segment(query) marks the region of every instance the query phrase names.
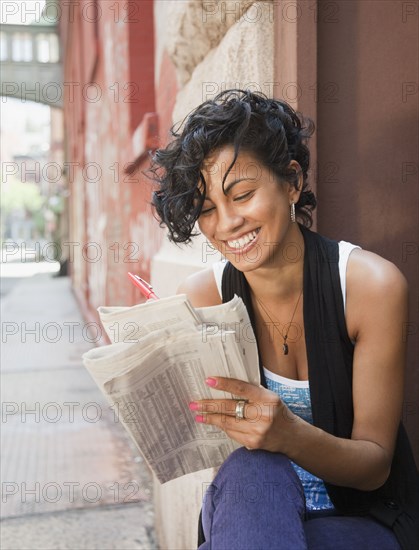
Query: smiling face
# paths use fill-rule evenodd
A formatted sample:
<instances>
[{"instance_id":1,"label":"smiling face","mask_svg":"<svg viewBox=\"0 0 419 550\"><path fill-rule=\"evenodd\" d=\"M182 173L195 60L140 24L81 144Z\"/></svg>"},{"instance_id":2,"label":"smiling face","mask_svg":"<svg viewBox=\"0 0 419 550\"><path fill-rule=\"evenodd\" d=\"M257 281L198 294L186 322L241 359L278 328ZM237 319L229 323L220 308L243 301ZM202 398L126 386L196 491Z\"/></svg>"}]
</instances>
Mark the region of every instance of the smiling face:
<instances>
[{"instance_id":1,"label":"smiling face","mask_svg":"<svg viewBox=\"0 0 419 550\"><path fill-rule=\"evenodd\" d=\"M214 152L206 161L202 170L207 186L206 198L198 222L201 231L211 244L241 271L250 271L258 267L275 265L280 260L283 247L290 241L290 234L294 229L290 217L290 204L298 202L299 192L293 185L281 180L265 167L249 152L241 152L231 170L225 179L223 191L223 179L234 158L234 149L228 146Z\"/></svg>"}]
</instances>

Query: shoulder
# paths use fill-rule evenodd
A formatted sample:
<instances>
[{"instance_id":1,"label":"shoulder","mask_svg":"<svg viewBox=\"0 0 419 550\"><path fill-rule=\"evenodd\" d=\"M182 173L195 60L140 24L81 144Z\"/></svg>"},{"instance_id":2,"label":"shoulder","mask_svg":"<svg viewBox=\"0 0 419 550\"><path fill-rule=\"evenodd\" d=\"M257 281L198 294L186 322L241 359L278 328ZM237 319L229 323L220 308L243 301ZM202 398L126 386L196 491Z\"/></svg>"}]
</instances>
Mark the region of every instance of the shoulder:
<instances>
[{"instance_id":1,"label":"shoulder","mask_svg":"<svg viewBox=\"0 0 419 550\"><path fill-rule=\"evenodd\" d=\"M396 292L407 292L407 282L404 276L398 268L391 262L372 252L356 248L352 251L349 257L347 267L347 282L348 288L367 291L376 294L389 291Z\"/></svg>"},{"instance_id":2,"label":"shoulder","mask_svg":"<svg viewBox=\"0 0 419 550\"><path fill-rule=\"evenodd\" d=\"M352 333L357 333L361 327L361 322L370 323L381 316L395 316L404 315L407 308L408 285L404 276L398 268L391 262L374 253L359 249L354 249L349 256L346 275L347 311L348 322L352 327Z\"/></svg>"},{"instance_id":3,"label":"shoulder","mask_svg":"<svg viewBox=\"0 0 419 550\"><path fill-rule=\"evenodd\" d=\"M202 307L222 304L222 302L216 283L212 267L195 273L186 278L179 287L177 293L180 294L186 294L194 307Z\"/></svg>"}]
</instances>

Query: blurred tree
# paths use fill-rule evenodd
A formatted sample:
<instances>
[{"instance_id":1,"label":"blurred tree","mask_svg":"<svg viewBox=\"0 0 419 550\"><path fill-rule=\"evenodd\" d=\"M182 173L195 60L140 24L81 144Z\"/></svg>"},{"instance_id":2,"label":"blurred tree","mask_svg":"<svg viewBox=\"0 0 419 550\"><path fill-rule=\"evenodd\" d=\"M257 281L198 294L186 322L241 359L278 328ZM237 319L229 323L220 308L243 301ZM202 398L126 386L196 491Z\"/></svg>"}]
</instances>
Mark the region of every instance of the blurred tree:
<instances>
[{"instance_id":1,"label":"blurred tree","mask_svg":"<svg viewBox=\"0 0 419 550\"><path fill-rule=\"evenodd\" d=\"M1 190L1 209L6 215L14 210L21 210L23 209L31 213L39 212L42 208L45 202L45 197L41 195L39 188L35 183L23 183L16 179L3 186Z\"/></svg>"},{"instance_id":2,"label":"blurred tree","mask_svg":"<svg viewBox=\"0 0 419 550\"><path fill-rule=\"evenodd\" d=\"M9 217L14 213L19 212L24 213L27 218L31 218L36 229L39 234L44 234L44 218L43 211L45 207L46 198L42 195L38 186L34 183L24 183L15 178L9 176L6 183L2 185L1 192L1 235L4 235L5 225Z\"/></svg>"}]
</instances>

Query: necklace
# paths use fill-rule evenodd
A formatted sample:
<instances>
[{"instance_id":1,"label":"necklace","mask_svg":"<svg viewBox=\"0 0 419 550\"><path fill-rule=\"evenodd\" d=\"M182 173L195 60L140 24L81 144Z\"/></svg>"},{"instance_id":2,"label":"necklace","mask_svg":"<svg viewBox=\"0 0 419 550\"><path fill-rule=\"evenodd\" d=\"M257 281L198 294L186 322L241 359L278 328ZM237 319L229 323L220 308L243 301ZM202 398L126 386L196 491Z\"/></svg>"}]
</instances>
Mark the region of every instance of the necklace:
<instances>
[{"instance_id":1,"label":"necklace","mask_svg":"<svg viewBox=\"0 0 419 550\"><path fill-rule=\"evenodd\" d=\"M290 321L287 328L285 335L280 331L277 325L273 320L271 315L264 304L255 296L255 299L261 307L272 323L274 327L278 330L283 339L283 351L284 355L288 355L289 349L287 341L289 330L291 326L300 300L303 293L303 289L302 288L296 304Z\"/></svg>"}]
</instances>

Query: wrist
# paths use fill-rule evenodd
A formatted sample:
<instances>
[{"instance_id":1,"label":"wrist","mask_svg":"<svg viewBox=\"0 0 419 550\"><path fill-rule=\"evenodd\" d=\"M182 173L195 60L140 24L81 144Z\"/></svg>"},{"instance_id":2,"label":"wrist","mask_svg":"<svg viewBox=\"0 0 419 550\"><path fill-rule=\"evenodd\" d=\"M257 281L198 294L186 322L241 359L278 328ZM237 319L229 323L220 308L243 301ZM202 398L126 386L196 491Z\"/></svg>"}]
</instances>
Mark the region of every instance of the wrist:
<instances>
[{"instance_id":1,"label":"wrist","mask_svg":"<svg viewBox=\"0 0 419 550\"><path fill-rule=\"evenodd\" d=\"M304 420L291 411L288 407L284 406L282 412L283 420L280 437L280 447L279 452L285 454L288 458L293 459L294 456L298 454L297 450L300 446L301 436L302 428L301 423L306 424Z\"/></svg>"}]
</instances>

